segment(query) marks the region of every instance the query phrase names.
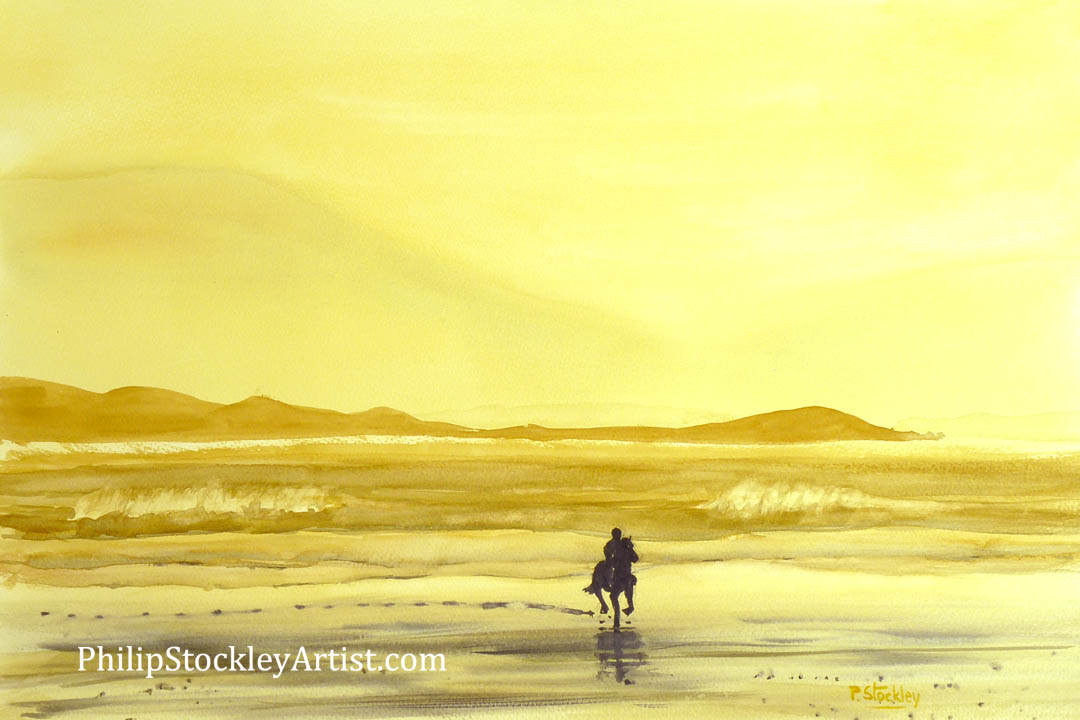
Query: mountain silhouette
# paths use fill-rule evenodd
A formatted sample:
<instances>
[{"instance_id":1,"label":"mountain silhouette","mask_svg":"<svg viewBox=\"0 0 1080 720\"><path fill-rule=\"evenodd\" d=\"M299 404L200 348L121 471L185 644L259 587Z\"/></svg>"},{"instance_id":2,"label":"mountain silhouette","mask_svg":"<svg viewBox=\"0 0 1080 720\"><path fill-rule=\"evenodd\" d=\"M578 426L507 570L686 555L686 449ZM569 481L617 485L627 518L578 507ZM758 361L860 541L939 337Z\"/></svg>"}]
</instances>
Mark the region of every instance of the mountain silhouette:
<instances>
[{"instance_id":1,"label":"mountain silhouette","mask_svg":"<svg viewBox=\"0 0 1080 720\"><path fill-rule=\"evenodd\" d=\"M863 440L899 441L921 439L928 437L919 433L898 431L874 425L854 416L831 408L814 406L802 408L769 412L720 423L710 423L681 428L630 426L587 428L548 428L532 425L484 431L487 436L507 438L523 438L539 440L579 439L747 444L771 444Z\"/></svg>"},{"instance_id":2,"label":"mountain silhouette","mask_svg":"<svg viewBox=\"0 0 1080 720\"><path fill-rule=\"evenodd\" d=\"M352 413L294 405L263 396L253 396L233 404L214 403L172 391L149 387L123 387L100 394L65 385L26 378L0 378L0 439L18 442L41 441L76 442L150 440L219 440L362 435L412 435L520 439L547 441L569 439L757 444L868 440L904 441L928 437L919 433L899 431L876 426L847 413L819 406L771 412L720 423L710 423L680 428L633 426L558 428L529 425L492 429L476 429L444 422L425 421L393 408L379 407Z\"/></svg>"},{"instance_id":3,"label":"mountain silhouette","mask_svg":"<svg viewBox=\"0 0 1080 720\"><path fill-rule=\"evenodd\" d=\"M42 441L81 442L165 439L182 440L219 440L378 434L401 435L433 435L476 434L470 429L446 423L426 422L392 408L375 408L363 412L351 413L293 405L263 396L253 396L236 403L222 404L205 401L183 394L151 387L124 387L100 394L65 385L32 379L7 377L0 379L0 438L17 442Z\"/></svg>"}]
</instances>

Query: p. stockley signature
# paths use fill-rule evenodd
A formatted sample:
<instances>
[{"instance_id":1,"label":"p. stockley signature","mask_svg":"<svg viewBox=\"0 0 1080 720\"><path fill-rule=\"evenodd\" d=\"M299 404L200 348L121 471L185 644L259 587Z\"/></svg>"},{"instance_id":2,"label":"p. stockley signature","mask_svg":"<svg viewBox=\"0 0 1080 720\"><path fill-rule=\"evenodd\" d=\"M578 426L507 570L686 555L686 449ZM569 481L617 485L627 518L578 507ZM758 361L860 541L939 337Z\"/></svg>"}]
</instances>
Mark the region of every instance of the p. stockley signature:
<instances>
[{"instance_id":1,"label":"p. stockley signature","mask_svg":"<svg viewBox=\"0 0 1080 720\"><path fill-rule=\"evenodd\" d=\"M863 686L849 684L850 699L857 703L873 703L872 708L877 709L889 709L918 708L921 693L906 688L902 685L889 685L876 683Z\"/></svg>"}]
</instances>

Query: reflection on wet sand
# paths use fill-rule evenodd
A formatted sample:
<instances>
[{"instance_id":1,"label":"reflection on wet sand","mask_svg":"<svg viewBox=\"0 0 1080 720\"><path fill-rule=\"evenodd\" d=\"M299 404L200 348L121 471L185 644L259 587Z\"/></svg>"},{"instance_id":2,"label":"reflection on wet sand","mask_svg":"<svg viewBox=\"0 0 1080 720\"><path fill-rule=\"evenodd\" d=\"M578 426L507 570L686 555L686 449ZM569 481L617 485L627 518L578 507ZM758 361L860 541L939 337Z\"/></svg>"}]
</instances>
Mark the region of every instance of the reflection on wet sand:
<instances>
[{"instance_id":1,"label":"reflection on wet sand","mask_svg":"<svg viewBox=\"0 0 1080 720\"><path fill-rule=\"evenodd\" d=\"M601 631L597 633L596 646L596 655L600 664L597 679L613 678L616 683L629 685L633 684L632 671L646 665L646 654L643 650L645 644L637 631L615 629L611 631Z\"/></svg>"}]
</instances>

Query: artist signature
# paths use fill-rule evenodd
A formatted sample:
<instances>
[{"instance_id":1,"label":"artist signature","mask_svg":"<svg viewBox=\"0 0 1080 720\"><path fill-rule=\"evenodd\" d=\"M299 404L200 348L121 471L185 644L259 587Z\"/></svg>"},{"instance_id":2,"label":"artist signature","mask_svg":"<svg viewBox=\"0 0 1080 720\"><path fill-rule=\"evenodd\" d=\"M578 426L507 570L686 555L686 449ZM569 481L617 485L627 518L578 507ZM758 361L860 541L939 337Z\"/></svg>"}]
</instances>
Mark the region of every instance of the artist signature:
<instances>
[{"instance_id":1,"label":"artist signature","mask_svg":"<svg viewBox=\"0 0 1080 720\"><path fill-rule=\"evenodd\" d=\"M889 685L876 683L864 686L849 685L850 698L853 702L860 703L864 702L875 703L871 706L875 709L900 709L908 707L918 708L921 693L906 688L902 685Z\"/></svg>"}]
</instances>

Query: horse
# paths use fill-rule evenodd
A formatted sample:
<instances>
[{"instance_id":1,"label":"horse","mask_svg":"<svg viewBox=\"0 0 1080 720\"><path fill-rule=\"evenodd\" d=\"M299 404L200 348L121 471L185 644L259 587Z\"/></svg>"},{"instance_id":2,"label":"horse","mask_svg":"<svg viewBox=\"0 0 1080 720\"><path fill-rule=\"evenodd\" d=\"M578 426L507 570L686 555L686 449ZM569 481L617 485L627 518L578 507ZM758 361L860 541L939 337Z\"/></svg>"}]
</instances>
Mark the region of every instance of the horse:
<instances>
[{"instance_id":1,"label":"horse","mask_svg":"<svg viewBox=\"0 0 1080 720\"><path fill-rule=\"evenodd\" d=\"M628 616L634 612L633 593L637 580L631 571L631 563L639 561L631 537L622 538L623 551L616 556L613 569L606 561L601 561L594 567L591 584L583 588L583 592L595 595L601 604L600 612L604 614L608 613L609 609L601 591L605 591L609 593L614 611L614 628L620 627L620 616L619 595L624 593L628 606L623 610Z\"/></svg>"}]
</instances>

